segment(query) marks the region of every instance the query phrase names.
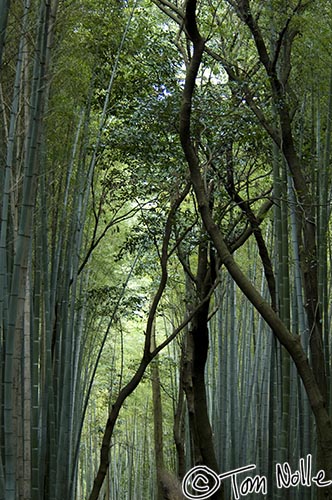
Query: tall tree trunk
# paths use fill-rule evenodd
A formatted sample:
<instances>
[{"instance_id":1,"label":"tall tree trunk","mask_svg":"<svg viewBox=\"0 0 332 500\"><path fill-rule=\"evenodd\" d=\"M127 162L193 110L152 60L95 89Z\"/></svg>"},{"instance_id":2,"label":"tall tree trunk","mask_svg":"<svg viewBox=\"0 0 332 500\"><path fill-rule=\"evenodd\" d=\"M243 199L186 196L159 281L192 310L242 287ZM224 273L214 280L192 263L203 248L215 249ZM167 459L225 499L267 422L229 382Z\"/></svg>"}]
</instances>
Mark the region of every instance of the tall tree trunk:
<instances>
[{"instance_id":1,"label":"tall tree trunk","mask_svg":"<svg viewBox=\"0 0 332 500\"><path fill-rule=\"evenodd\" d=\"M218 473L219 467L216 456L211 425L208 410L205 374L209 344L209 332L208 325L210 300L206 300L202 306L198 308L193 316L186 339L185 362L181 373L186 394L190 425L193 460L194 465L203 464ZM197 271L195 277L195 288L188 275L186 280L187 284L187 308L189 312L195 309L202 300L208 296L213 286L215 274L213 252L208 259L208 245L202 233L202 241L199 245ZM223 500L223 487L210 498L218 500Z\"/></svg>"},{"instance_id":2,"label":"tall tree trunk","mask_svg":"<svg viewBox=\"0 0 332 500\"><path fill-rule=\"evenodd\" d=\"M154 439L156 467L157 481L157 500L163 500L163 496L162 473L164 469L163 435L163 425L162 408L161 393L158 357L157 355L151 364L151 375L152 385L153 403L154 425ZM155 334L155 324L154 322L151 338L151 352L155 349L156 345Z\"/></svg>"},{"instance_id":3,"label":"tall tree trunk","mask_svg":"<svg viewBox=\"0 0 332 500\"><path fill-rule=\"evenodd\" d=\"M185 25L187 33L193 43L194 49L190 64L187 69L185 83L182 96L182 103L180 115L180 137L182 146L189 168L201 217L219 255L220 259L242 291L269 325L281 344L285 347L295 364L304 385L316 420L319 466L326 471L327 477L332 480L332 429L331 420L326 409L326 395L324 381L324 364L319 366L318 359L318 354L311 368L298 336L292 335L272 308L263 298L244 274L234 260L227 247L220 229L214 221L210 209L208 199L201 174L199 161L191 137L191 110L196 78L201 63L205 42L199 32L196 19L196 0L188 0L186 7ZM315 286L315 239L315 234L313 222L311 216L306 222L305 242L309 253L305 275L306 284L306 293L310 292L309 317L309 323L313 326L312 333L316 342L319 336L319 331L315 329L317 308ZM296 190L306 194L306 186L302 184L302 176L298 173L299 167L289 127L289 116L286 107L281 105L280 118L282 126L283 151L292 172ZM332 487L330 485L324 488L318 488L317 497L321 498L332 499ZM244 17L248 15L248 2L244 1L247 7L243 12ZM265 57L265 50L262 50L261 59ZM313 271L309 270L311 264ZM315 351L315 345L313 351L313 358Z\"/></svg>"},{"instance_id":4,"label":"tall tree trunk","mask_svg":"<svg viewBox=\"0 0 332 500\"><path fill-rule=\"evenodd\" d=\"M183 344L183 340L181 351L180 370L178 393L178 399L176 405L174 417L173 432L174 440L176 448L177 460L177 471L178 477L181 481L185 475L186 471L185 464L185 410L184 389L184 385L182 372L184 368L185 350Z\"/></svg>"}]
</instances>

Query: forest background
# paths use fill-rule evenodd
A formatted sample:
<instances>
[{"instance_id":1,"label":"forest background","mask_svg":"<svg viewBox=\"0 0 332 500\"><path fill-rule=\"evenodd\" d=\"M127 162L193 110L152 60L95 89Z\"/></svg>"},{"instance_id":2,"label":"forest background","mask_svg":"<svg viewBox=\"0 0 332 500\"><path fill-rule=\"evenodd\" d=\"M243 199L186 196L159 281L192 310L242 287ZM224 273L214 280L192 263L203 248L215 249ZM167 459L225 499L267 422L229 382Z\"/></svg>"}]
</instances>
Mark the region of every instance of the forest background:
<instances>
[{"instance_id":1,"label":"forest background","mask_svg":"<svg viewBox=\"0 0 332 500\"><path fill-rule=\"evenodd\" d=\"M332 499L332 487L300 486L278 489L275 480L275 463L289 463L293 471L299 468L299 458L313 456L313 475L321 468L332 480L331 373L331 245L332 5L318 0L210 0L179 2L164 0L125 2L115 1L3 0L0 5L0 329L0 500L182 499L180 481L194 465L205 465L217 474L255 463L254 473L267 478L267 499ZM236 497L229 479L210 498L221 500ZM209 488L213 489L214 476L210 475Z\"/></svg>"}]
</instances>

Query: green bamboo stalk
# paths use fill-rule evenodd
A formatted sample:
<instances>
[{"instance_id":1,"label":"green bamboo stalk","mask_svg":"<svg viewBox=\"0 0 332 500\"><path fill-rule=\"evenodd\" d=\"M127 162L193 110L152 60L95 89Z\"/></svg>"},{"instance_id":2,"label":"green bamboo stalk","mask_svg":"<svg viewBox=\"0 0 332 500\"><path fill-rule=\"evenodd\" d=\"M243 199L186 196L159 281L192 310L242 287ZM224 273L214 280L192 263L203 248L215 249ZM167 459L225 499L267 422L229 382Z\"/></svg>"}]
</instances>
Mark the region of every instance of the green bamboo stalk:
<instances>
[{"instance_id":1,"label":"green bamboo stalk","mask_svg":"<svg viewBox=\"0 0 332 500\"><path fill-rule=\"evenodd\" d=\"M230 464L231 469L236 468L239 458L239 425L238 417L239 413L238 402L238 389L237 385L238 377L238 340L236 316L236 290L234 281L230 278L228 283L229 311L230 319L228 332L230 348L229 355L230 359L228 365L229 369L228 380L228 387L231 388L230 395L230 404L228 408L228 411L230 419L230 431L231 443L232 443L230 455L231 455Z\"/></svg>"},{"instance_id":2,"label":"green bamboo stalk","mask_svg":"<svg viewBox=\"0 0 332 500\"><path fill-rule=\"evenodd\" d=\"M66 253L66 264L64 284L62 296L61 318L60 322L61 342L61 348L59 353L58 378L58 409L57 407L58 440L56 452L55 467L56 478L55 485L55 498L68 497L68 490L70 482L70 465L68 461L70 456L70 418L72 378L72 359L73 345L75 333L74 327L75 311L75 305L77 286L77 273L79 262L78 257L79 253L81 236L75 230L72 237L68 242ZM70 277L72 271L74 279L71 288L70 286ZM70 287L71 293L69 296Z\"/></svg>"},{"instance_id":3,"label":"green bamboo stalk","mask_svg":"<svg viewBox=\"0 0 332 500\"><path fill-rule=\"evenodd\" d=\"M241 369L239 376L240 382L240 412L239 410L240 418L240 429L242 428L242 424L248 405L248 390L249 386L248 381L252 372L252 359L250 345L251 347L252 323L251 319L252 308L249 309L248 302L243 299L243 296L241 300L242 312L242 328L240 333L241 337L240 349ZM247 463L248 455L246 454L250 451L248 448L248 433L242 434L240 433L240 440L245 443L243 446L239 446L239 463Z\"/></svg>"},{"instance_id":4,"label":"green bamboo stalk","mask_svg":"<svg viewBox=\"0 0 332 500\"><path fill-rule=\"evenodd\" d=\"M229 352L230 348L229 345L230 339L228 334L229 326L229 320L230 320L228 312L229 306L229 297L226 293L226 300L224 301L223 324L222 333L221 331L222 351L221 363L222 369L220 375L220 383L222 390L221 394L222 400L221 408L229 408L230 404L229 397L230 397L230 393L228 389L229 385L228 374L229 376L229 363L230 359ZM227 437L229 433L230 418L228 416L228 412L222 410L221 423L221 441L223 445L222 454L222 462L224 470L230 470L230 456L228 452L228 448Z\"/></svg>"},{"instance_id":5,"label":"green bamboo stalk","mask_svg":"<svg viewBox=\"0 0 332 500\"><path fill-rule=\"evenodd\" d=\"M123 287L120 295L119 295L109 322L106 329L93 367L84 401L83 409L78 427L77 439L75 445L75 449L73 457L73 462L71 474L70 487L70 499L74 485L74 474L77 466L79 455L79 449L80 443L84 422L93 385L99 364L106 342L112 327L119 307L122 301L132 275L140 255L140 249L133 262Z\"/></svg>"},{"instance_id":6,"label":"green bamboo stalk","mask_svg":"<svg viewBox=\"0 0 332 500\"><path fill-rule=\"evenodd\" d=\"M6 31L7 27L8 17L10 9L10 0L4 0L4 1L0 3L0 70L1 72L2 61L5 44Z\"/></svg>"},{"instance_id":7,"label":"green bamboo stalk","mask_svg":"<svg viewBox=\"0 0 332 500\"><path fill-rule=\"evenodd\" d=\"M31 416L32 391L31 368L31 312L30 295L31 297L30 272L31 267L29 264L29 270L27 275L26 288L26 298L24 308L24 328L23 363L23 417L23 450L24 454L23 459L24 468L23 473L23 500L31 500L32 496L31 489L31 471L32 467L31 452L31 425L32 421Z\"/></svg>"},{"instance_id":8,"label":"green bamboo stalk","mask_svg":"<svg viewBox=\"0 0 332 500\"><path fill-rule=\"evenodd\" d=\"M45 171L40 179L40 197L41 245L42 301L44 314L42 327L44 342L44 348L41 354L43 361L42 396L41 400L43 420L42 421L42 438L40 459L42 460L41 469L45 471L41 478L41 483L49 494L50 500L54 499L54 480L54 451L56 447L55 433L56 427L54 404L54 393L52 369L53 360L52 355L52 314L50 300L49 262L48 231ZM48 467L46 470L44 463L48 463Z\"/></svg>"},{"instance_id":9,"label":"green bamboo stalk","mask_svg":"<svg viewBox=\"0 0 332 500\"><path fill-rule=\"evenodd\" d=\"M40 496L40 486L39 481L40 467L39 458L41 455L41 444L39 440L40 432L40 417L41 413L40 408L40 393L39 389L41 386L40 353L41 349L40 345L41 317L40 319L41 303L41 265L42 259L41 236L40 232L35 236L34 253L34 288L32 313L33 317L31 339L31 348L32 364L31 368L32 388L32 402L31 447L32 447L31 454L31 493L33 500L39 500Z\"/></svg>"},{"instance_id":10,"label":"green bamboo stalk","mask_svg":"<svg viewBox=\"0 0 332 500\"><path fill-rule=\"evenodd\" d=\"M154 429L154 440L155 460L156 468L157 490L157 499L162 500L164 495L163 495L161 474L165 467L164 452L163 429L163 417L159 371L158 356L157 356L150 365L152 389L153 403ZM156 348L156 342L155 323L154 325L151 337L151 352Z\"/></svg>"},{"instance_id":11,"label":"green bamboo stalk","mask_svg":"<svg viewBox=\"0 0 332 500\"><path fill-rule=\"evenodd\" d=\"M121 55L134 14L138 0L135 0L129 15L121 40L117 52L105 96L102 113L100 119L96 138L86 178L86 188L84 196L82 219L84 222L86 218L86 212L88 205L88 199L90 195L90 189L97 161L97 156L99 152L101 143L102 135L105 125L109 103L115 79L117 73Z\"/></svg>"},{"instance_id":12,"label":"green bamboo stalk","mask_svg":"<svg viewBox=\"0 0 332 500\"><path fill-rule=\"evenodd\" d=\"M36 146L42 108L41 103L41 91L33 85L32 113L35 119L30 121L30 126L27 135L30 140L25 163L23 186L23 196L22 206L19 218L19 225L15 243L15 253L10 291L8 313L8 328L6 346L5 371L5 432L6 454L6 496L9 500L14 499L16 487L15 452L14 440L13 399L13 391L15 391L14 379L20 366L20 351L19 340L22 332L25 282L32 227L32 209L34 204L35 194L36 156ZM34 82L38 81L40 85L43 76L40 62L35 64Z\"/></svg>"},{"instance_id":13,"label":"green bamboo stalk","mask_svg":"<svg viewBox=\"0 0 332 500\"><path fill-rule=\"evenodd\" d=\"M8 138L6 165L4 177L4 187L2 199L0 247L0 303L1 321L4 326L4 349L5 353L4 364L4 432L5 454L5 497L9 500L14 499L15 493L16 476L15 463L15 444L13 433L13 395L12 391L13 387L15 336L15 329L18 312L18 307L17 302L19 295L19 286L24 286L19 280L17 272L12 278L12 286L10 286L7 275L7 237L9 221L9 214L11 179L11 175L14 159L14 153L17 119L20 95L20 80L22 71L23 57L25 38L22 33L20 40L17 62ZM24 253L26 258L29 245L26 244ZM9 290L11 295L8 303ZM21 280L24 282L24 273Z\"/></svg>"},{"instance_id":14,"label":"green bamboo stalk","mask_svg":"<svg viewBox=\"0 0 332 500\"><path fill-rule=\"evenodd\" d=\"M69 331L71 331L74 324L74 308L75 294L78 271L78 258L83 239L83 233L82 229L85 223L92 180L94 172L107 110L113 84L118 67L120 55L129 29L136 4L134 4L126 25L109 82L109 84L106 94L95 145L91 159L87 176L87 182L85 183L86 176L81 176L81 185L79 189L79 193L77 209L77 224L75 248L72 249L71 255L78 256L74 258L72 272L73 279L71 289L72 287L71 305L70 310ZM63 444L66 442L66 436L70 429L65 430L65 421L69 419L68 410L68 405L70 408L71 394L71 385L69 381L72 374L70 370L71 365L71 361L69 353L73 352L72 346L70 342L71 336L68 335L68 326L64 324L63 329L62 343L67 346L63 353L66 359L63 365L65 375L64 379L66 392L63 396L60 413L60 445L58 448L57 470L62 470L62 475L66 475L72 469L69 491L69 495L71 495L73 484L73 474L75 474L78 454L78 448L79 442L77 442L76 449L73 456L74 462L74 466L66 461L72 455L63 456L64 450ZM67 483L62 476L62 480L56 482L58 488ZM56 489L56 496L60 495L60 490ZM68 495L68 491L64 494Z\"/></svg>"},{"instance_id":15,"label":"green bamboo stalk","mask_svg":"<svg viewBox=\"0 0 332 500\"><path fill-rule=\"evenodd\" d=\"M282 174L281 211L281 233L279 237L281 240L281 245L279 257L280 266L277 267L280 272L279 281L280 279L280 292L279 296L280 310L280 317L288 329L290 329L290 292L288 238L288 207L287 192L288 194L286 165L284 161L282 164ZM281 446L283 450L283 454L282 458L283 462L290 460L289 435L290 393L291 386L290 383L290 358L283 348L281 351L282 367L282 442ZM289 491L285 491L286 498L289 498Z\"/></svg>"},{"instance_id":16,"label":"green bamboo stalk","mask_svg":"<svg viewBox=\"0 0 332 500\"><path fill-rule=\"evenodd\" d=\"M332 117L332 73L331 71L329 86L329 96L328 103L326 132L324 156L321 175L319 176L321 197L320 202L319 235L318 233L318 249L319 267L318 274L319 278L322 308L323 333L324 349L326 368L328 391L332 393L330 356L329 332L328 311L328 303L327 270L327 239L328 235L329 209L328 196L331 183L330 163L331 153ZM332 399L329 397L328 404L330 408Z\"/></svg>"}]
</instances>

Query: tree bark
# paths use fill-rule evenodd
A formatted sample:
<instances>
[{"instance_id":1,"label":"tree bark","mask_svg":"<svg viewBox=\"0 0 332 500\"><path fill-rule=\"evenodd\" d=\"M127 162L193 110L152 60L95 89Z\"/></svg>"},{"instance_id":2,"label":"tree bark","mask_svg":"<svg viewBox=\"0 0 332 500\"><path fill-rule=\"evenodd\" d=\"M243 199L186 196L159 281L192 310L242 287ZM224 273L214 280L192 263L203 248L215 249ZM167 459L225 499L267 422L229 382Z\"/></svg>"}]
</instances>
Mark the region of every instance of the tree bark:
<instances>
[{"instance_id":1,"label":"tree bark","mask_svg":"<svg viewBox=\"0 0 332 500\"><path fill-rule=\"evenodd\" d=\"M155 454L157 478L157 500L163 500L163 489L161 477L162 472L164 469L163 437L163 426L162 409L161 392L159 370L159 363L157 355L151 364L151 378L152 386L153 404L154 426L154 440ZM156 348L155 334L155 325L154 323L151 338L151 343L152 351Z\"/></svg>"},{"instance_id":2,"label":"tree bark","mask_svg":"<svg viewBox=\"0 0 332 500\"><path fill-rule=\"evenodd\" d=\"M178 399L174 417L173 432L174 440L176 448L177 458L177 473L178 477L181 481L185 475L186 471L185 462L185 447L184 443L185 437L185 408L184 391L183 376L182 376L184 360L184 347L182 347L180 366L180 376L178 394Z\"/></svg>"},{"instance_id":3,"label":"tree bark","mask_svg":"<svg viewBox=\"0 0 332 500\"><path fill-rule=\"evenodd\" d=\"M326 409L324 387L319 387L320 378L316 372L318 367L311 368L298 336L293 336L273 309L262 297L238 266L228 249L220 229L214 221L211 213L200 170L199 160L191 139L191 109L195 83L201 61L205 43L198 30L196 19L196 0L188 0L186 7L186 15L185 24L188 35L193 43L194 49L191 61L187 70L180 114L180 138L182 146L189 168L192 182L195 192L201 217L221 260L241 290L262 316L292 358L304 385L316 421L318 444L318 465L325 470L327 478L332 479L332 429L331 420ZM282 132L285 143L283 149L287 160L296 170L292 172L296 189L305 193L305 189L298 174L298 166L291 136L285 134L288 124L283 109L280 118L283 122ZM314 251L313 243L314 233L311 218L307 223L307 232L306 237L310 251ZM332 499L332 486L319 488L317 494L319 498ZM307 281L312 288L313 298L315 295L315 283L312 283L312 275L308 270ZM266 62L266 53L262 50L261 57L262 63ZM309 254L311 264L313 264L314 255ZM261 40L258 35L258 44L261 50Z\"/></svg>"},{"instance_id":4,"label":"tree bark","mask_svg":"<svg viewBox=\"0 0 332 500\"><path fill-rule=\"evenodd\" d=\"M209 334L208 325L210 300L206 300L196 311L193 316L187 336L184 340L185 344L184 362L181 376L185 390L189 416L192 451L192 462L195 466L203 464L218 473L219 469L214 446L212 430L208 413L205 377L205 373L209 344ZM191 311L209 295L213 286L215 275L214 268L215 264L212 252L208 260L208 244L205 240L205 234L202 234L202 239L198 251L198 260L196 276L187 277L187 310ZM210 498L217 500L223 500L223 487ZM184 266L184 271L188 272L188 266ZM195 282L195 290L192 282L193 278Z\"/></svg>"}]
</instances>

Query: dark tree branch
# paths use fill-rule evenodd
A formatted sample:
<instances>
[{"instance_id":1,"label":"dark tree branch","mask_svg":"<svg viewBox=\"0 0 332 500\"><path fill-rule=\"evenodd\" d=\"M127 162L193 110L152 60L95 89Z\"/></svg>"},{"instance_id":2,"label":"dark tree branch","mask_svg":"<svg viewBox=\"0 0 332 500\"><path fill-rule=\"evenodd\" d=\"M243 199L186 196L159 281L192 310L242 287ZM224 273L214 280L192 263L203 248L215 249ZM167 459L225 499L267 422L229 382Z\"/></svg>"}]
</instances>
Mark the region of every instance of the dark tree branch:
<instances>
[{"instance_id":1,"label":"dark tree branch","mask_svg":"<svg viewBox=\"0 0 332 500\"><path fill-rule=\"evenodd\" d=\"M257 21L253 16L251 11L250 4L249 0L239 0L231 2L228 0L228 3L230 3L236 11L241 20L247 25L251 32L255 42L260 60L268 73L271 74L272 65L270 57L263 37Z\"/></svg>"},{"instance_id":2,"label":"dark tree branch","mask_svg":"<svg viewBox=\"0 0 332 500\"><path fill-rule=\"evenodd\" d=\"M326 469L328 477L332 477L332 429L331 420L326 409L324 397L319 387L317 378L309 364L307 357L302 347L299 336L292 335L280 318L243 273L233 258L228 249L220 229L216 224L211 214L198 159L190 137L190 130L191 106L196 78L200 65L204 48L204 44L201 37L197 35L196 29L197 25L192 19L196 4L195 0L188 0L187 7L190 6L191 20L193 27L194 55L187 70L180 115L180 139L188 165L200 212L202 219L218 253L220 260L244 294L271 328L278 340L285 348L293 360L306 390L317 424L319 444L325 455L329 457L326 461ZM191 27L187 19L187 29ZM249 2L241 2L242 6Z\"/></svg>"},{"instance_id":3,"label":"dark tree branch","mask_svg":"<svg viewBox=\"0 0 332 500\"><path fill-rule=\"evenodd\" d=\"M235 202L248 219L253 233L256 240L264 271L271 299L271 304L274 311L277 311L276 284L271 260L261 231L260 224L250 206L247 200L244 200L237 191L235 187L234 180L233 157L232 148L231 144L226 152L227 172L227 178L226 189L230 196Z\"/></svg>"},{"instance_id":4,"label":"dark tree branch","mask_svg":"<svg viewBox=\"0 0 332 500\"><path fill-rule=\"evenodd\" d=\"M252 234L253 230L251 226L244 230L243 232L237 239L229 244L229 249L231 253L233 253L244 244ZM260 209L255 217L259 225L263 222L267 214L274 204L271 199L267 199L262 205Z\"/></svg>"},{"instance_id":5,"label":"dark tree branch","mask_svg":"<svg viewBox=\"0 0 332 500\"><path fill-rule=\"evenodd\" d=\"M89 498L89 500L98 500L100 491L107 473L109 465L109 451L115 425L120 411L126 399L136 389L142 378L147 368L156 355L164 349L169 343L175 339L180 332L184 329L197 313L200 309L210 298L219 282L217 280L209 292L178 327L159 345L151 353L149 348L144 350L144 354L138 367L132 378L123 388L120 392L116 400L112 406L105 426L100 453L100 461L99 466ZM150 345L151 336L151 332L146 336L145 345ZM150 312L148 323L151 325L150 319L152 316ZM159 288L155 297L159 294ZM153 325L154 316L151 321Z\"/></svg>"},{"instance_id":6,"label":"dark tree branch","mask_svg":"<svg viewBox=\"0 0 332 500\"><path fill-rule=\"evenodd\" d=\"M191 318L187 318L185 322L177 329L173 333L166 341L151 352L151 342L153 325L157 309L166 286L168 274L167 270L168 256L168 247L171 236L171 232L174 221L175 214L182 202L186 198L192 184L188 183L182 192L173 203L170 209L165 226L164 238L161 253L161 275L159 285L151 305L148 317L145 335L144 351L138 368L131 380L120 392L115 402L112 406L105 428L100 453L100 461L99 466L89 498L89 500L97 500L109 466L109 450L114 428L121 408L127 397L135 390L143 376L147 367L158 352L176 337L179 332L189 322Z\"/></svg>"}]
</instances>

